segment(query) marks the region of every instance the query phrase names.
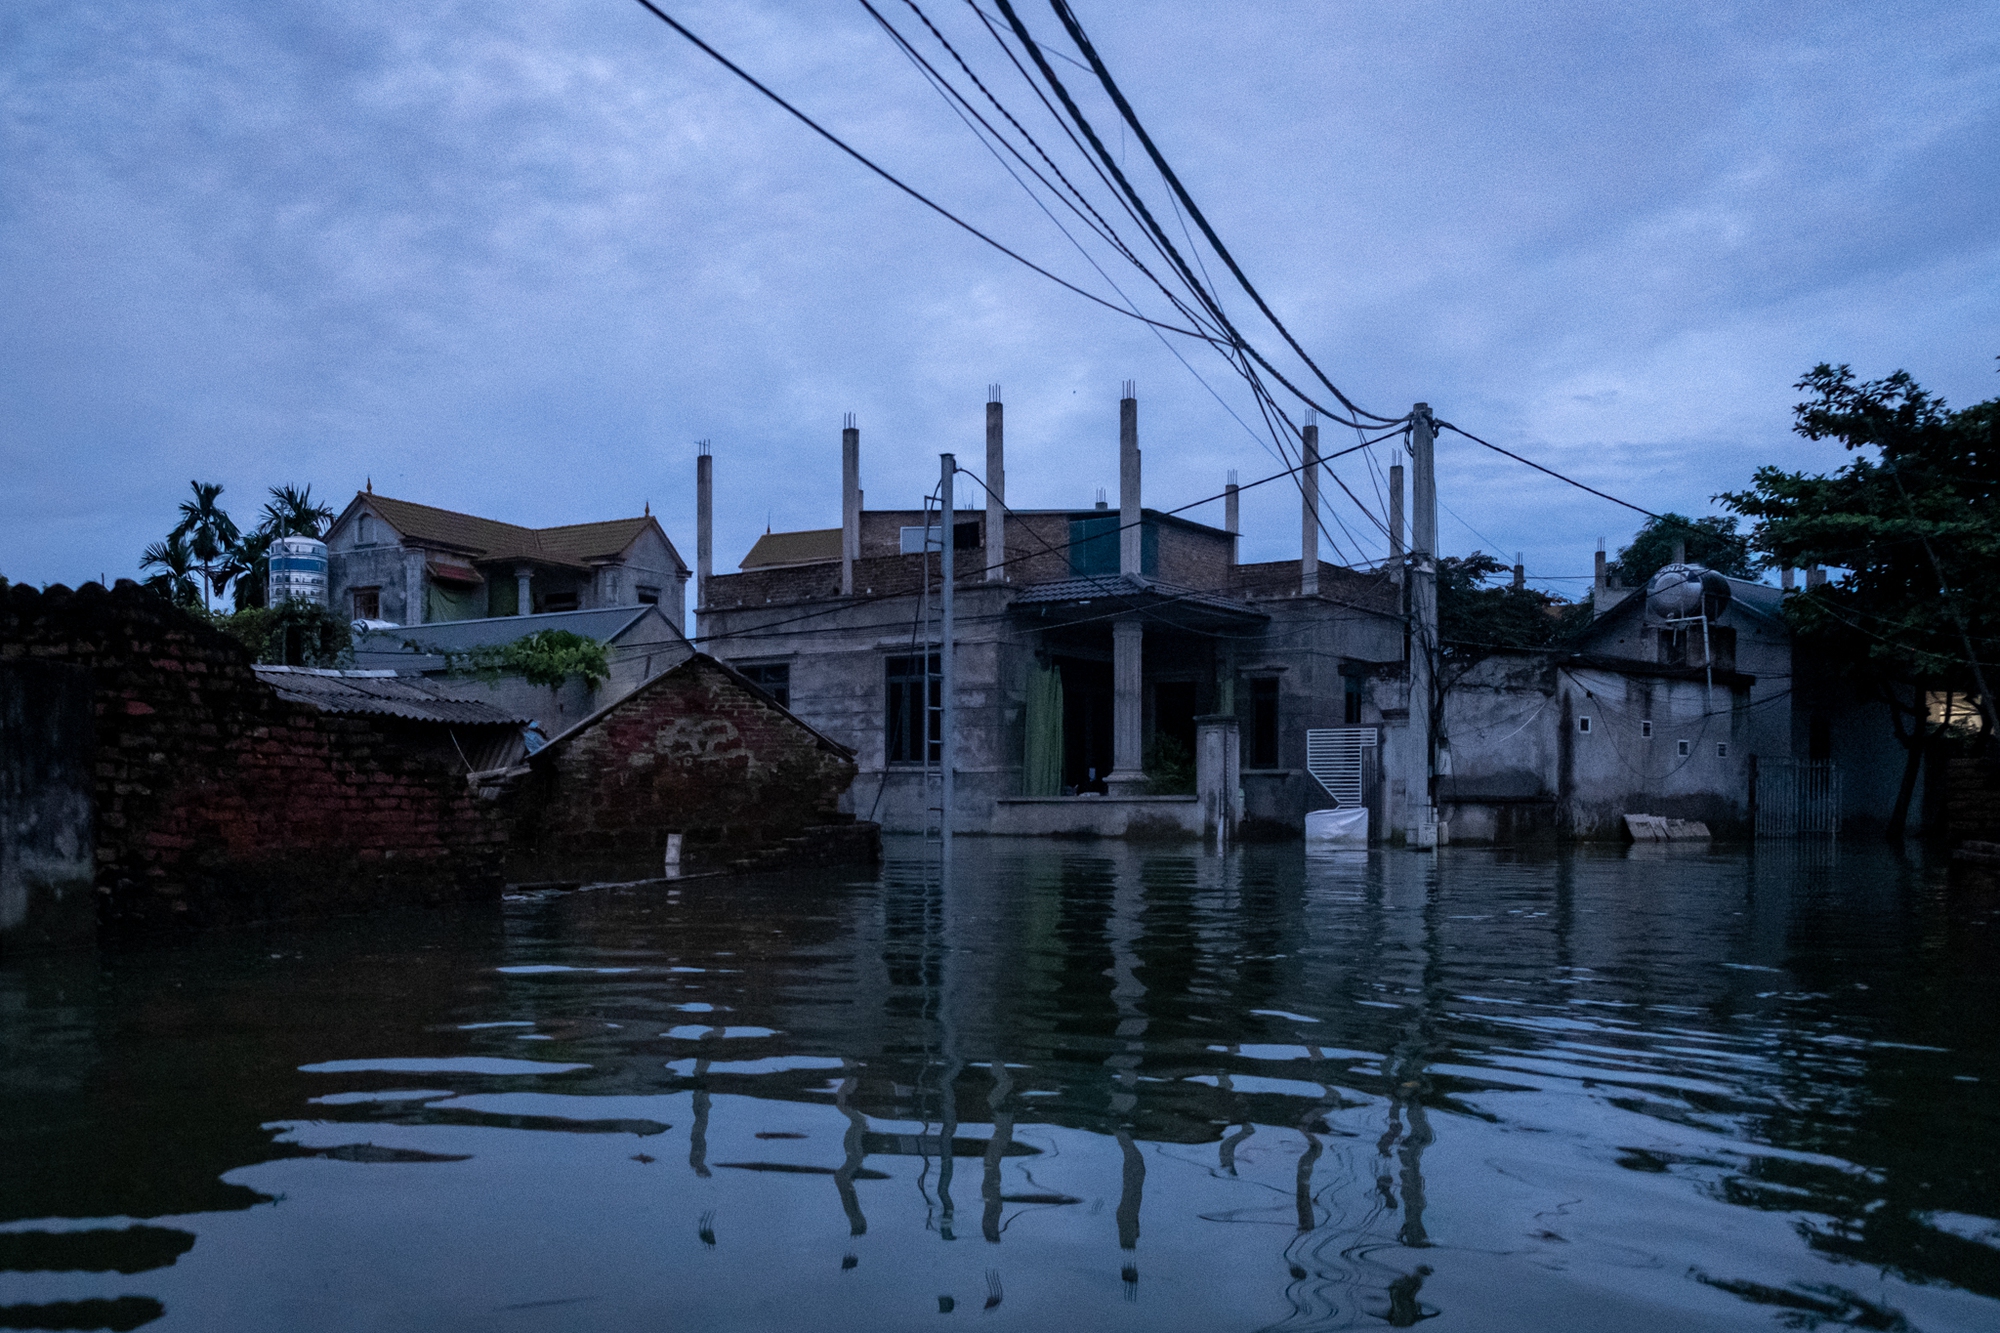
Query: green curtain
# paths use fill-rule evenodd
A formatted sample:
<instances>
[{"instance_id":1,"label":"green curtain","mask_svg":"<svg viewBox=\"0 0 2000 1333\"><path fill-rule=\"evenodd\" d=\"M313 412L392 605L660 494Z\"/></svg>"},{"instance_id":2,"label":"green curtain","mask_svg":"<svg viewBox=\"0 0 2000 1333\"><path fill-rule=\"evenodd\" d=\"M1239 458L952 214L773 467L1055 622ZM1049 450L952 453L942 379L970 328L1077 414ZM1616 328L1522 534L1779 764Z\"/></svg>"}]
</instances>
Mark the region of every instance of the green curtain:
<instances>
[{"instance_id":1,"label":"green curtain","mask_svg":"<svg viewBox=\"0 0 2000 1333\"><path fill-rule=\"evenodd\" d=\"M1060 672L1054 665L1038 661L1031 669L1027 689L1025 722L1026 730L1023 773L1023 794L1029 796L1055 796L1061 793L1063 754L1063 693Z\"/></svg>"}]
</instances>

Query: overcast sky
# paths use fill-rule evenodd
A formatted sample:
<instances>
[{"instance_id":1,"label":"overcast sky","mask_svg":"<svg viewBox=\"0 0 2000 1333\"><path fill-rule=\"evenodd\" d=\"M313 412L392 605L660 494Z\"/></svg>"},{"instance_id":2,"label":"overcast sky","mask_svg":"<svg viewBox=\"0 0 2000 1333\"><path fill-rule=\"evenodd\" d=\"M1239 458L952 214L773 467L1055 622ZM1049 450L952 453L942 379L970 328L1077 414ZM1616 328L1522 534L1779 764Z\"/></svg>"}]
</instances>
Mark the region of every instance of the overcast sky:
<instances>
[{"instance_id":1,"label":"overcast sky","mask_svg":"<svg viewBox=\"0 0 2000 1333\"><path fill-rule=\"evenodd\" d=\"M340 505L371 478L380 493L536 526L655 511L692 561L694 441L715 442L719 569L730 570L762 529L837 525L840 414L859 414L869 506L915 505L948 448L981 465L985 385L1004 385L1011 502L1074 506L1115 485L1118 382L1137 379L1149 504L1169 508L1274 471L1272 456L1150 331L1020 268L863 172L629 1L9 0L0 24L0 575L36 583L130 576L193 478L220 481L241 520L275 483L303 483ZM2000 4L1141 4L1073 0L1105 58L1208 217L1317 361L1363 406L1394 416L1421 398L1450 421L1647 507L1701 513L1761 463L1820 469L1839 456L1789 434L1792 381L1818 360L1847 361L1870 377L1903 367L1959 405L2000 394ZM663 0L712 43L923 191L1079 285L1110 292L855 4ZM1587 574L1597 537L1628 540L1636 517L1447 436L1440 447L1441 546L1525 554L1537 579ZM1297 497L1270 485L1246 501L1246 560L1297 554ZM1253 423L1247 394L1211 352L1182 348L1203 379ZM1020 9L1052 45L1058 32L1041 0ZM960 0L924 0L942 21L974 22ZM1380 539L1351 513L1356 547L1379 555ZM1341 474L1372 500L1368 469Z\"/></svg>"}]
</instances>

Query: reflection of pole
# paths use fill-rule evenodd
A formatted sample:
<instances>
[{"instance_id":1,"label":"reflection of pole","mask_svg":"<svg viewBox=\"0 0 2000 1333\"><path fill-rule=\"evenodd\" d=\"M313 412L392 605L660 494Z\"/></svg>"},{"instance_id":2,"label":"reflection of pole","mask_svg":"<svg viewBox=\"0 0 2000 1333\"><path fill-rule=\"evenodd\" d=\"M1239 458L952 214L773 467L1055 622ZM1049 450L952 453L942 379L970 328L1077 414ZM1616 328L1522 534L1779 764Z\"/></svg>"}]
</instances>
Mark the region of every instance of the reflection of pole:
<instances>
[{"instance_id":1,"label":"reflection of pole","mask_svg":"<svg viewBox=\"0 0 2000 1333\"><path fill-rule=\"evenodd\" d=\"M1004 1107L1014 1087L1003 1060L995 1058L990 1065L995 1085L987 1101L992 1113L993 1132L984 1154L982 1188L982 1234L989 1243L999 1243L1003 1198L1002 1166L1006 1150L1012 1141L1014 1114Z\"/></svg>"},{"instance_id":2,"label":"reflection of pole","mask_svg":"<svg viewBox=\"0 0 2000 1333\"><path fill-rule=\"evenodd\" d=\"M1434 763L1435 747L1435 680L1438 639L1436 591L1436 501L1433 422L1427 403L1416 403L1411 418L1412 521L1408 722L1403 768L1410 845L1420 848L1435 846L1436 824Z\"/></svg>"},{"instance_id":3,"label":"reflection of pole","mask_svg":"<svg viewBox=\"0 0 2000 1333\"><path fill-rule=\"evenodd\" d=\"M1123 1159L1120 1199L1115 1214L1121 1248L1129 1251L1135 1249L1140 1236L1139 1218L1146 1170L1143 1156L1137 1147L1129 1126L1122 1126L1117 1130L1116 1137Z\"/></svg>"},{"instance_id":4,"label":"reflection of pole","mask_svg":"<svg viewBox=\"0 0 2000 1333\"><path fill-rule=\"evenodd\" d=\"M948 851L952 843L956 736L954 618L954 588L955 506L954 493L955 455L941 454L941 633L940 652L941 736L940 751L941 797L940 825L942 846Z\"/></svg>"},{"instance_id":5,"label":"reflection of pole","mask_svg":"<svg viewBox=\"0 0 2000 1333\"><path fill-rule=\"evenodd\" d=\"M836 1106L850 1123L843 1140L846 1160L834 1173L835 1186L850 1224L850 1234L857 1237L866 1234L867 1224L859 1203L854 1181L865 1160L864 1137L866 1130L866 1116L848 1106L848 1099L858 1083L852 1062L843 1060L844 1077L836 1093Z\"/></svg>"},{"instance_id":6,"label":"reflection of pole","mask_svg":"<svg viewBox=\"0 0 2000 1333\"><path fill-rule=\"evenodd\" d=\"M690 1135L689 1165L698 1177L707 1178L712 1174L706 1163L706 1134L710 1110L710 1096L703 1084L697 1087L691 1096L694 1119ZM695 1078L705 1078L709 1061L704 1057L696 1060L694 1068Z\"/></svg>"}]
</instances>

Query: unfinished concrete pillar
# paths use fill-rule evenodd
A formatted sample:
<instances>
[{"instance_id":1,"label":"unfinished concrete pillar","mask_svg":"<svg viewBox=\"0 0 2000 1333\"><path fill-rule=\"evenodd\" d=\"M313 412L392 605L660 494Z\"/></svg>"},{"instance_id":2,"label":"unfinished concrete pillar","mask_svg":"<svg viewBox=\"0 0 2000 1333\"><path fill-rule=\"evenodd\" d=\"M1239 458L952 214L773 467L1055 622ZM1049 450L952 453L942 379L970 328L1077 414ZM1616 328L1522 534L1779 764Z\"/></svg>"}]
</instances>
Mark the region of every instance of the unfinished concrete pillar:
<instances>
[{"instance_id":1,"label":"unfinished concrete pillar","mask_svg":"<svg viewBox=\"0 0 2000 1333\"><path fill-rule=\"evenodd\" d=\"M1305 596L1314 596L1318 593L1319 575L1318 549L1319 545L1319 428L1309 415L1302 432L1302 464L1299 476L1302 502L1301 558L1300 593Z\"/></svg>"},{"instance_id":2,"label":"unfinished concrete pillar","mask_svg":"<svg viewBox=\"0 0 2000 1333\"><path fill-rule=\"evenodd\" d=\"M859 477L859 433L853 413L845 415L842 434L842 530L841 553L841 595L852 596L854 589L854 563L859 557L861 513L861 497Z\"/></svg>"},{"instance_id":3,"label":"unfinished concrete pillar","mask_svg":"<svg viewBox=\"0 0 2000 1333\"><path fill-rule=\"evenodd\" d=\"M989 385L989 396L986 408L986 581L1002 581L1006 578L1005 515L1004 420L1000 384Z\"/></svg>"},{"instance_id":4,"label":"unfinished concrete pillar","mask_svg":"<svg viewBox=\"0 0 2000 1333\"><path fill-rule=\"evenodd\" d=\"M532 567L527 565L518 565L514 571L517 588L517 608L516 615L527 615L532 613L532 596L531 591Z\"/></svg>"},{"instance_id":5,"label":"unfinished concrete pillar","mask_svg":"<svg viewBox=\"0 0 2000 1333\"><path fill-rule=\"evenodd\" d=\"M1792 567L1788 566L1781 570L1781 591L1788 593L1795 590L1795 572Z\"/></svg>"},{"instance_id":6,"label":"unfinished concrete pillar","mask_svg":"<svg viewBox=\"0 0 2000 1333\"><path fill-rule=\"evenodd\" d=\"M1143 572L1142 510L1141 495L1141 458L1138 445L1137 410L1134 381L1124 381L1124 394L1120 403L1120 573L1138 578Z\"/></svg>"},{"instance_id":7,"label":"unfinished concrete pillar","mask_svg":"<svg viewBox=\"0 0 2000 1333\"><path fill-rule=\"evenodd\" d=\"M1404 469L1399 451L1393 455L1389 473L1389 548L1390 566L1400 581L1402 560L1405 550Z\"/></svg>"},{"instance_id":8,"label":"unfinished concrete pillar","mask_svg":"<svg viewBox=\"0 0 2000 1333\"><path fill-rule=\"evenodd\" d=\"M1516 560L1512 568L1512 587L1516 592L1525 589L1525 578L1523 558L1523 553L1517 552Z\"/></svg>"},{"instance_id":9,"label":"unfinished concrete pillar","mask_svg":"<svg viewBox=\"0 0 2000 1333\"><path fill-rule=\"evenodd\" d=\"M405 609L403 623L407 625L425 624L424 576L427 556L425 550L406 550L404 555Z\"/></svg>"},{"instance_id":10,"label":"unfinished concrete pillar","mask_svg":"<svg viewBox=\"0 0 2000 1333\"><path fill-rule=\"evenodd\" d=\"M1143 769L1142 736L1143 669L1142 664L1143 621L1135 615L1116 620L1112 623L1114 691L1113 724L1113 769L1106 779L1111 795L1141 795L1145 779Z\"/></svg>"},{"instance_id":11,"label":"unfinished concrete pillar","mask_svg":"<svg viewBox=\"0 0 2000 1333\"><path fill-rule=\"evenodd\" d=\"M1240 499L1237 470L1229 469L1225 491L1225 528L1231 535L1229 547L1229 562L1232 567L1240 563Z\"/></svg>"},{"instance_id":12,"label":"unfinished concrete pillar","mask_svg":"<svg viewBox=\"0 0 2000 1333\"><path fill-rule=\"evenodd\" d=\"M1234 839L1241 819L1240 747L1238 720L1233 713L1200 716L1196 720L1196 787L1203 814L1204 836L1221 846Z\"/></svg>"},{"instance_id":13,"label":"unfinished concrete pillar","mask_svg":"<svg viewBox=\"0 0 2000 1333\"><path fill-rule=\"evenodd\" d=\"M698 611L707 606L706 587L712 574L713 552L713 460L710 443L704 440L697 444L697 521L696 552L697 556L695 604Z\"/></svg>"}]
</instances>

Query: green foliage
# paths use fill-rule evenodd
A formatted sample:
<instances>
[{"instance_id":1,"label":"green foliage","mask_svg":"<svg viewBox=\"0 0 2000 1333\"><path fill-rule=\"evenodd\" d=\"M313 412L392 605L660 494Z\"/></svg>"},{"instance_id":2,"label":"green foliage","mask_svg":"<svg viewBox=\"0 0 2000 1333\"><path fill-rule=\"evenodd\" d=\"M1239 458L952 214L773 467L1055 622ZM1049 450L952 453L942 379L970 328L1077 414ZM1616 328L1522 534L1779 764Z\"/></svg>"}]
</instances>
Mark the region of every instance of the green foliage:
<instances>
[{"instance_id":1,"label":"green foliage","mask_svg":"<svg viewBox=\"0 0 2000 1333\"><path fill-rule=\"evenodd\" d=\"M1986 662L2000 647L2000 455L2000 398L1954 412L1901 371L1881 380L1858 382L1849 367L1821 364L1795 385L1812 396L1795 407L1795 431L1811 440L1837 439L1856 455L1845 467L1826 475L1758 468L1750 489L1717 498L1752 521L1751 540L1778 565L1796 567L1816 564L1839 572L1828 584L1787 600L1787 615L1802 638L1861 678L1964 690L1974 688L1966 638Z\"/></svg>"},{"instance_id":2,"label":"green foliage","mask_svg":"<svg viewBox=\"0 0 2000 1333\"><path fill-rule=\"evenodd\" d=\"M346 666L352 662L352 640L350 624L323 607L302 601L288 601L275 608L250 608L211 618L216 627L242 642L260 664L329 668Z\"/></svg>"},{"instance_id":3,"label":"green foliage","mask_svg":"<svg viewBox=\"0 0 2000 1333\"><path fill-rule=\"evenodd\" d=\"M1441 654L1446 662L1467 666L1499 650L1557 650L1570 644L1590 623L1591 611L1588 602L1571 603L1555 595L1530 588L1515 589L1509 584L1486 586L1489 579L1512 571L1498 559L1481 551L1466 557L1440 557L1437 563L1437 603Z\"/></svg>"},{"instance_id":4,"label":"green foliage","mask_svg":"<svg viewBox=\"0 0 2000 1333\"><path fill-rule=\"evenodd\" d=\"M1760 570L1750 543L1737 532L1737 519L1729 516L1710 516L1695 520L1672 512L1648 520L1635 536L1631 544L1620 549L1614 566L1622 583L1628 588L1643 589L1660 568L1672 561L1676 544L1685 542L1687 562L1738 578L1753 579Z\"/></svg>"},{"instance_id":5,"label":"green foliage","mask_svg":"<svg viewBox=\"0 0 2000 1333\"><path fill-rule=\"evenodd\" d=\"M141 568L159 571L146 580L146 586L159 592L176 606L195 607L201 602L201 594L194 577L197 572L193 554L184 538L177 534L149 545L142 554Z\"/></svg>"},{"instance_id":6,"label":"green foliage","mask_svg":"<svg viewBox=\"0 0 2000 1333\"><path fill-rule=\"evenodd\" d=\"M268 605L269 550L278 537L303 536L321 540L335 513L331 506L313 501L310 484L300 488L288 485L271 488L257 529L241 536L230 554L237 573L235 600L239 610Z\"/></svg>"},{"instance_id":7,"label":"green foliage","mask_svg":"<svg viewBox=\"0 0 2000 1333\"><path fill-rule=\"evenodd\" d=\"M483 645L464 653L447 654L449 667L456 674L473 674L491 682L506 673L519 673L531 683L555 689L571 676L581 676L587 685L594 685L608 677L608 662L604 644L566 630L540 630L505 645Z\"/></svg>"},{"instance_id":8,"label":"green foliage","mask_svg":"<svg viewBox=\"0 0 2000 1333\"><path fill-rule=\"evenodd\" d=\"M1176 736L1163 733L1156 735L1143 756L1143 769L1147 776L1146 792L1151 795L1182 795L1195 793L1197 780L1195 758L1189 746Z\"/></svg>"},{"instance_id":9,"label":"green foliage","mask_svg":"<svg viewBox=\"0 0 2000 1333\"><path fill-rule=\"evenodd\" d=\"M170 540L177 538L185 542L202 576L207 599L223 591L238 569L233 552L241 534L235 523L218 502L225 488L222 484L191 481L193 499L182 501L179 507L181 519L170 535Z\"/></svg>"}]
</instances>

